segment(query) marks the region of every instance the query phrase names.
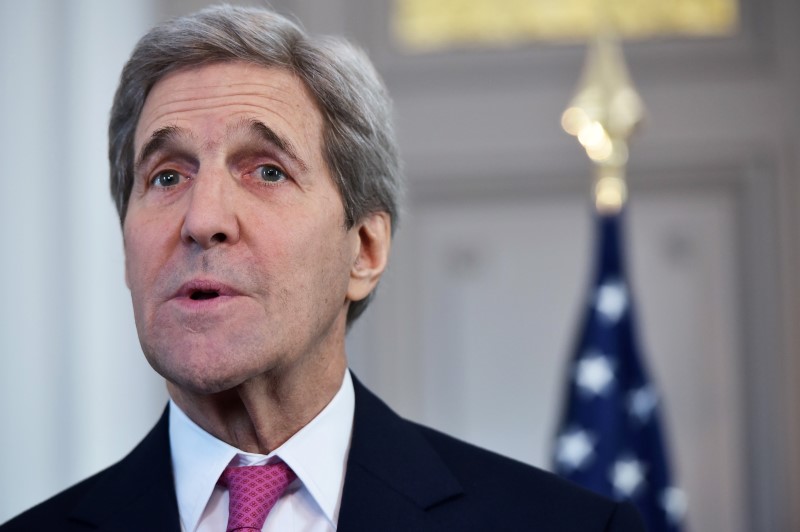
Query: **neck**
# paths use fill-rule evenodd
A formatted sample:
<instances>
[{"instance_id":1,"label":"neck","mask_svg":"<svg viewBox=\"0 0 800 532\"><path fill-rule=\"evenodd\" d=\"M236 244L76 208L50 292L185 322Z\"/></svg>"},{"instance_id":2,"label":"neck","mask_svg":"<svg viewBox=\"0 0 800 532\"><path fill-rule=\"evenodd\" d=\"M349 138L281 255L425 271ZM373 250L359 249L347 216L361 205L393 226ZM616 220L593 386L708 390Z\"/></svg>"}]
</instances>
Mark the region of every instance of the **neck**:
<instances>
[{"instance_id":1,"label":"neck","mask_svg":"<svg viewBox=\"0 0 800 532\"><path fill-rule=\"evenodd\" d=\"M307 372L272 370L251 378L231 389L218 393L205 395L194 393L169 382L167 384L170 396L189 418L215 437L245 452L267 454L277 448L307 424L324 409L341 387L346 369L346 358L343 353L324 366L315 368L316 372L310 377Z\"/></svg>"}]
</instances>

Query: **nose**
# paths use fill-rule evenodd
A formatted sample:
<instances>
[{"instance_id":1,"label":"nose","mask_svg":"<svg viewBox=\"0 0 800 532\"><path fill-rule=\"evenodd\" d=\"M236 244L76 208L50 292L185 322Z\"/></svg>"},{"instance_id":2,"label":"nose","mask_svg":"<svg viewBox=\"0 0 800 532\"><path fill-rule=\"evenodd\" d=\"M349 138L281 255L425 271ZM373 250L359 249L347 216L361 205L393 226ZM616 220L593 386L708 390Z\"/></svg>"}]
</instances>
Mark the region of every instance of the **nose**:
<instances>
[{"instance_id":1,"label":"nose","mask_svg":"<svg viewBox=\"0 0 800 532\"><path fill-rule=\"evenodd\" d=\"M240 232L239 222L234 207L233 189L230 180L224 172L201 172L195 176L190 193L188 206L181 230L181 239L188 244L197 244L203 249L208 249L222 243L233 244L238 241Z\"/></svg>"}]
</instances>

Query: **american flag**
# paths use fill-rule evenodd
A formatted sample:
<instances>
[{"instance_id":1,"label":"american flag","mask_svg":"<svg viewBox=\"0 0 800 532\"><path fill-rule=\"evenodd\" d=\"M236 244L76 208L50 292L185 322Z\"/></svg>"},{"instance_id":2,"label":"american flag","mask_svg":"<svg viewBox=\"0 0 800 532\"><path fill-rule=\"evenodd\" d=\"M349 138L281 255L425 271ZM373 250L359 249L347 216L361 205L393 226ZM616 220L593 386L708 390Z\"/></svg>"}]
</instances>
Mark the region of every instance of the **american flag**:
<instances>
[{"instance_id":1,"label":"american flag","mask_svg":"<svg viewBox=\"0 0 800 532\"><path fill-rule=\"evenodd\" d=\"M558 474L582 486L617 500L630 500L639 510L650 532L679 532L682 528L687 499L672 483L659 413L661 402L656 387L649 377L639 346L631 288L625 271L622 226L624 213L609 215L597 215L597 241L596 276L590 290L582 328L567 374L566 402L555 446L554 465Z\"/></svg>"}]
</instances>

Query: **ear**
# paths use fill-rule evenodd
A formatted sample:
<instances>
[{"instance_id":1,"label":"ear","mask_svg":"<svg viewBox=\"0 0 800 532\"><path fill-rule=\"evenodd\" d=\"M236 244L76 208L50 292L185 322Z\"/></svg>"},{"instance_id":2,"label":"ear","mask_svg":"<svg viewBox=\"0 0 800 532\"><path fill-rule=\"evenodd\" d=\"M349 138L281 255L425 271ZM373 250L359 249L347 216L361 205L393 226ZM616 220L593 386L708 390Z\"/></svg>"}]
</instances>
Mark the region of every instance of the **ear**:
<instances>
[{"instance_id":1,"label":"ear","mask_svg":"<svg viewBox=\"0 0 800 532\"><path fill-rule=\"evenodd\" d=\"M350 273L350 280L347 293L347 299L351 301L358 301L367 297L376 286L387 265L391 242L391 221L387 212L375 212L366 216L351 229L355 238L353 258Z\"/></svg>"}]
</instances>

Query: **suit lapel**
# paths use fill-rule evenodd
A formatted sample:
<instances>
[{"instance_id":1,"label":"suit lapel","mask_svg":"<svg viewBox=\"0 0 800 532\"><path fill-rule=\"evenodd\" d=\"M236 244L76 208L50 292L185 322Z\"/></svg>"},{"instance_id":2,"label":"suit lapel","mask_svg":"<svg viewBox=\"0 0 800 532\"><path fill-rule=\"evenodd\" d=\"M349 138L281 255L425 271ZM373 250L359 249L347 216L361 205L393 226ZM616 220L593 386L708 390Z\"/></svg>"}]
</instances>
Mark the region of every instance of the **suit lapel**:
<instances>
[{"instance_id":1,"label":"suit lapel","mask_svg":"<svg viewBox=\"0 0 800 532\"><path fill-rule=\"evenodd\" d=\"M355 398L355 411L353 433L347 467L338 527L339 532L370 530L392 531L397 530L435 530L439 528L426 511L445 501L460 496L463 491L457 480L436 452L413 425L398 416L354 378Z\"/></svg>"},{"instance_id":2,"label":"suit lapel","mask_svg":"<svg viewBox=\"0 0 800 532\"><path fill-rule=\"evenodd\" d=\"M147 530L180 531L180 527L172 471L169 441L168 420L168 410L164 411L157 424L140 444L126 457L106 472L78 504L71 515L71 519L91 525L102 531L129 532Z\"/></svg>"}]
</instances>

